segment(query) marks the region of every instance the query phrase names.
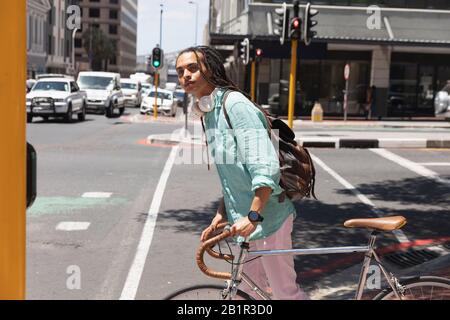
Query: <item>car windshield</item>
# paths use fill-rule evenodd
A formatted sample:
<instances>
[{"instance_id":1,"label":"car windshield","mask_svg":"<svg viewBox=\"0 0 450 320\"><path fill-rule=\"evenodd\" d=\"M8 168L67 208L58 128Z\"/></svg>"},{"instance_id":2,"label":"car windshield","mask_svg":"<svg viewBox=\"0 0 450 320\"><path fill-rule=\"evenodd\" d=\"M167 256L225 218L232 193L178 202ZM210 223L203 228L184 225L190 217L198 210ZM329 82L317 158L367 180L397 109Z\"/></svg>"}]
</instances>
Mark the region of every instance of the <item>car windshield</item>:
<instances>
[{"instance_id":1,"label":"car windshield","mask_svg":"<svg viewBox=\"0 0 450 320\"><path fill-rule=\"evenodd\" d=\"M78 83L80 89L97 89L99 90L112 89L114 79L109 77L87 76L80 76Z\"/></svg>"},{"instance_id":2,"label":"car windshield","mask_svg":"<svg viewBox=\"0 0 450 320\"><path fill-rule=\"evenodd\" d=\"M175 92L174 95L175 95L177 99L182 100L184 99L185 93L183 92Z\"/></svg>"},{"instance_id":3,"label":"car windshield","mask_svg":"<svg viewBox=\"0 0 450 320\"><path fill-rule=\"evenodd\" d=\"M172 99L172 95L169 93L158 92L158 99L163 99L170 100ZM149 97L151 97L155 98L155 91L151 91L149 95Z\"/></svg>"},{"instance_id":4,"label":"car windshield","mask_svg":"<svg viewBox=\"0 0 450 320\"><path fill-rule=\"evenodd\" d=\"M133 83L125 83L121 82L121 85L122 89L128 89L137 90L137 85Z\"/></svg>"},{"instance_id":5,"label":"car windshield","mask_svg":"<svg viewBox=\"0 0 450 320\"><path fill-rule=\"evenodd\" d=\"M33 88L32 91L58 91L67 92L69 91L69 87L68 83L64 82L57 82L43 81L41 82L37 82Z\"/></svg>"}]
</instances>

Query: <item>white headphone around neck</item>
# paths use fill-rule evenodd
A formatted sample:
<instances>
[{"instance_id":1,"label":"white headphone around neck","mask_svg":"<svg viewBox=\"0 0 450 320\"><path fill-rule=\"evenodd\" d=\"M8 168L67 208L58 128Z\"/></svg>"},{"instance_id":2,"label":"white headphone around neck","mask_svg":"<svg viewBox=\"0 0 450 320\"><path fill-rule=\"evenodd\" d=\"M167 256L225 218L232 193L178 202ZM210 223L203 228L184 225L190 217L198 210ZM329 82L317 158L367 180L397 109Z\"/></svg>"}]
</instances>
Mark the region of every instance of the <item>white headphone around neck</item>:
<instances>
[{"instance_id":1,"label":"white headphone around neck","mask_svg":"<svg viewBox=\"0 0 450 320\"><path fill-rule=\"evenodd\" d=\"M210 95L201 97L198 102L198 106L201 112L205 113L210 112L214 109L214 100L216 95L219 90L219 88L216 88Z\"/></svg>"}]
</instances>

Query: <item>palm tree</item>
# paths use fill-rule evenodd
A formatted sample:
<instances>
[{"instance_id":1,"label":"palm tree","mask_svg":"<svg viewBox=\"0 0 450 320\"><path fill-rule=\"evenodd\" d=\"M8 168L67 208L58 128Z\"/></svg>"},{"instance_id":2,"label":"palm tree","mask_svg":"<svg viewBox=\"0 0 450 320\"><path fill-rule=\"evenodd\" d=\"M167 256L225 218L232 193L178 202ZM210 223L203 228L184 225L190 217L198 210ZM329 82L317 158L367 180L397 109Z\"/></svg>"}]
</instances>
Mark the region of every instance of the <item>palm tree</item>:
<instances>
[{"instance_id":1,"label":"palm tree","mask_svg":"<svg viewBox=\"0 0 450 320\"><path fill-rule=\"evenodd\" d=\"M91 27L84 32L82 37L83 41L84 48L89 56L90 66L93 71L106 71L110 60L113 59L116 53L116 44L104 34L102 30L98 27Z\"/></svg>"}]
</instances>

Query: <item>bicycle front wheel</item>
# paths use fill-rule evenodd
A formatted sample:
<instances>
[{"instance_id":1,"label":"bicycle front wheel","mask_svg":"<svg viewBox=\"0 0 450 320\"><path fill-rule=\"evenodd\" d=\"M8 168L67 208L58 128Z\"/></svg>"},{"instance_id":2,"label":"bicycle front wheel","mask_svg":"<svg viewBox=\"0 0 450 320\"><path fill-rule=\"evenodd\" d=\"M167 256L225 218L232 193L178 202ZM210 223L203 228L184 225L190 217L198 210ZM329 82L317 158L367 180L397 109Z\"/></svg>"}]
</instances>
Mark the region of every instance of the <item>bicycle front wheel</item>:
<instances>
[{"instance_id":1,"label":"bicycle front wheel","mask_svg":"<svg viewBox=\"0 0 450 320\"><path fill-rule=\"evenodd\" d=\"M182 289L168 296L163 300L222 300L227 299L223 297L224 287L217 285L198 285ZM232 300L253 300L250 296L244 292L238 289L236 296Z\"/></svg>"},{"instance_id":2,"label":"bicycle front wheel","mask_svg":"<svg viewBox=\"0 0 450 320\"><path fill-rule=\"evenodd\" d=\"M405 287L404 295L400 298L403 300L450 300L450 280L445 278L426 276L404 281L400 281L401 285ZM375 300L398 300L395 294L391 288L384 290L373 299Z\"/></svg>"}]
</instances>

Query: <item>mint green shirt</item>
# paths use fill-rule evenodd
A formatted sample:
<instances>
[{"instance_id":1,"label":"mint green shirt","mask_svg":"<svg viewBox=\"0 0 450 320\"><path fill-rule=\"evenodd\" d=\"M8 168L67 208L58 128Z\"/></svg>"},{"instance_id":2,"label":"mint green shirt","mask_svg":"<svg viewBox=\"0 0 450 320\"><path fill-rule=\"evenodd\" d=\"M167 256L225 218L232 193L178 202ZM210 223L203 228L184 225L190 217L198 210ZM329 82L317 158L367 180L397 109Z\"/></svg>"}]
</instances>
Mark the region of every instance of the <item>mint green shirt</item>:
<instances>
[{"instance_id":1,"label":"mint green shirt","mask_svg":"<svg viewBox=\"0 0 450 320\"><path fill-rule=\"evenodd\" d=\"M222 107L225 90L221 89L217 92L214 102L214 109L205 115L205 124L206 134L211 154L216 166L221 182L227 216L231 224L248 215L257 188L270 187L273 192L262 213L264 221L259 224L249 240L258 240L269 236L278 230L290 214L295 214L295 208L292 202L287 197L281 204L278 197L283 191L279 185L280 173L278 154L268 135L266 119L260 110L240 92L232 92L228 94L226 101L227 112L233 129L229 129Z\"/></svg>"}]
</instances>

